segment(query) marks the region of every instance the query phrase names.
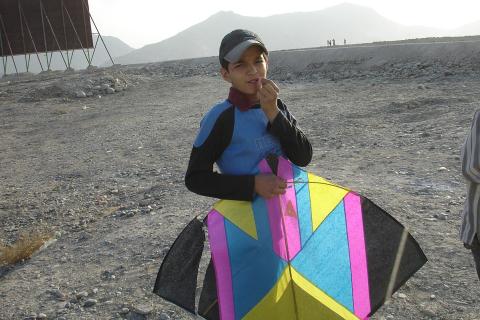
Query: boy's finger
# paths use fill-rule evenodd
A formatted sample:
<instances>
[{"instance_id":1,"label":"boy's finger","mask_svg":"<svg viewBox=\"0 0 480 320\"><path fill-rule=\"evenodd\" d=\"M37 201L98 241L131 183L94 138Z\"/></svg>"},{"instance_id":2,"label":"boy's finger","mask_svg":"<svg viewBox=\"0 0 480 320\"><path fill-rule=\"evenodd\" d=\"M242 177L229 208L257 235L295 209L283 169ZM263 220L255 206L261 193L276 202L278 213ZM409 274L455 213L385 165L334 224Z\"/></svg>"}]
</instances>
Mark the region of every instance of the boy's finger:
<instances>
[{"instance_id":1,"label":"boy's finger","mask_svg":"<svg viewBox=\"0 0 480 320\"><path fill-rule=\"evenodd\" d=\"M262 82L262 78L258 78L258 80L256 84L257 85L257 89L261 89L263 85Z\"/></svg>"},{"instance_id":2,"label":"boy's finger","mask_svg":"<svg viewBox=\"0 0 480 320\"><path fill-rule=\"evenodd\" d=\"M265 96L264 88L260 88L257 92L257 95L259 99L262 99L260 100L266 99L266 94Z\"/></svg>"},{"instance_id":3,"label":"boy's finger","mask_svg":"<svg viewBox=\"0 0 480 320\"><path fill-rule=\"evenodd\" d=\"M278 94L280 90L279 88L276 84L275 82L271 81L270 83L274 90L275 90Z\"/></svg>"},{"instance_id":4,"label":"boy's finger","mask_svg":"<svg viewBox=\"0 0 480 320\"><path fill-rule=\"evenodd\" d=\"M264 78L266 79L262 79L262 84L265 85L271 85L272 88L278 93L280 90L278 86L271 80Z\"/></svg>"},{"instance_id":5,"label":"boy's finger","mask_svg":"<svg viewBox=\"0 0 480 320\"><path fill-rule=\"evenodd\" d=\"M265 84L267 85L264 85L262 89L266 92L265 93L270 95L271 96L277 96L278 92L274 89L274 87L269 84Z\"/></svg>"}]
</instances>

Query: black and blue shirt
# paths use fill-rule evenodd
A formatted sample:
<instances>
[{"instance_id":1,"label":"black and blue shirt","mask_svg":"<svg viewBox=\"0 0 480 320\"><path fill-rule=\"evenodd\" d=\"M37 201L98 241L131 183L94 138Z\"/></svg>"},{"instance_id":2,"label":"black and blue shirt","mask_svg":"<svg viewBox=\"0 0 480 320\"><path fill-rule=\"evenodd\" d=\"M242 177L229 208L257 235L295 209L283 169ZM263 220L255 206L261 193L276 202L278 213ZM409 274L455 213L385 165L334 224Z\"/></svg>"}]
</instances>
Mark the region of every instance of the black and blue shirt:
<instances>
[{"instance_id":1,"label":"black and blue shirt","mask_svg":"<svg viewBox=\"0 0 480 320\"><path fill-rule=\"evenodd\" d=\"M278 98L277 105L280 111L271 124L259 104L245 110L235 106L231 94L228 99L214 106L202 119L199 132L195 140L185 178L186 185L189 190L201 195L223 199L252 201L255 195L254 190L254 178L259 172L257 166L259 162L269 154L282 155L298 166L306 166L312 159L312 146L304 134L297 126L297 121L289 112L286 105ZM218 166L220 173L214 172L214 162Z\"/></svg>"}]
</instances>

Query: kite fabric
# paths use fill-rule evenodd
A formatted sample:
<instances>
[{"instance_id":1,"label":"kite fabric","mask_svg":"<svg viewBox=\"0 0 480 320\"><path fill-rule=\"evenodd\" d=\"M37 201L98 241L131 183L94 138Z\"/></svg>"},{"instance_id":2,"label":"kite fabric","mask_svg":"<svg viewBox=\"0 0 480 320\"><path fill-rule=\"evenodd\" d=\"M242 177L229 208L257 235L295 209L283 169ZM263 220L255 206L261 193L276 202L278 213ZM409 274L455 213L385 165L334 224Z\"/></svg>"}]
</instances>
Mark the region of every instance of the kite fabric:
<instances>
[{"instance_id":1,"label":"kite fabric","mask_svg":"<svg viewBox=\"0 0 480 320\"><path fill-rule=\"evenodd\" d=\"M203 228L203 223L195 217L183 230L167 253L161 265L154 287L153 292L170 301L178 305L192 313L196 313L195 302L195 297L198 269L204 247L205 235Z\"/></svg>"},{"instance_id":2,"label":"kite fabric","mask_svg":"<svg viewBox=\"0 0 480 320\"><path fill-rule=\"evenodd\" d=\"M286 180L288 185L286 193L268 200L258 196L253 202L226 200L219 200L205 218L211 252L211 260L206 272L197 313L208 320L267 319L289 320L326 319L331 320L350 319L367 319L403 284L426 263L427 259L418 244L400 223L365 197L305 171L280 157L261 161L259 168L261 173L273 173ZM190 304L179 302L185 294L162 289L173 287L166 280L164 264L182 266L184 270L198 270L199 259L190 259L188 267L184 254L167 254L158 274L155 293L191 311L191 302L195 295L194 290L187 299ZM189 278L195 283L185 286L196 287L196 275ZM170 251L176 251L175 244ZM204 241L197 235L198 241Z\"/></svg>"}]
</instances>

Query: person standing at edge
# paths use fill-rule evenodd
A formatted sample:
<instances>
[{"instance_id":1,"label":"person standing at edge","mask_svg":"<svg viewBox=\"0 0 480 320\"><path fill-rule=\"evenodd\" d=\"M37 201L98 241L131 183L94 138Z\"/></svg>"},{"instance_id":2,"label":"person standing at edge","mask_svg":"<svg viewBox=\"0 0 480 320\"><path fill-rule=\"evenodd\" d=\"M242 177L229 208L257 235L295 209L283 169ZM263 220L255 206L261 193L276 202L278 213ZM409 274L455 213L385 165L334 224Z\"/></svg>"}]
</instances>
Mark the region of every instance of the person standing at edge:
<instances>
[{"instance_id":1,"label":"person standing at edge","mask_svg":"<svg viewBox=\"0 0 480 320\"><path fill-rule=\"evenodd\" d=\"M467 196L464 207L462 223L460 232L460 236L466 248L472 250L478 276L480 280L480 245L479 241L480 221L480 110L477 110L474 116L470 131L466 139L462 152L462 173L466 180L467 184Z\"/></svg>"},{"instance_id":2,"label":"person standing at edge","mask_svg":"<svg viewBox=\"0 0 480 320\"><path fill-rule=\"evenodd\" d=\"M267 199L279 194L284 194L287 186L286 181L272 174L260 174L257 167L260 161L270 154L284 156L297 166L307 166L312 157L312 147L304 133L298 128L296 119L292 116L287 107L278 97L280 91L277 85L267 78L268 64L268 52L263 42L257 34L247 30L239 29L229 33L222 40L219 51L222 78L231 84L228 98L222 102L213 106L201 121L200 129L193 145L185 178L185 184L189 190L201 195L223 199L252 201L257 194ZM213 171L214 162L219 167L220 173Z\"/></svg>"}]
</instances>

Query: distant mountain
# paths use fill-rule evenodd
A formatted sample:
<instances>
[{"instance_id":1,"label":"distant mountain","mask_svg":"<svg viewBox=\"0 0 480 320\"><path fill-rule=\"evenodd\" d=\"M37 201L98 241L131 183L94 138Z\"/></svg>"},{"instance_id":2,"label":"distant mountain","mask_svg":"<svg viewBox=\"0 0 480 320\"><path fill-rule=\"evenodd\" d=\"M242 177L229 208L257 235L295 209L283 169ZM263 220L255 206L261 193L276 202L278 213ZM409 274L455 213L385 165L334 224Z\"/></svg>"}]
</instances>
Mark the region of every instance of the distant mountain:
<instances>
[{"instance_id":1,"label":"distant mountain","mask_svg":"<svg viewBox=\"0 0 480 320\"><path fill-rule=\"evenodd\" d=\"M409 27L398 24L385 18L372 9L365 7L346 3L318 11L283 14L263 18L242 16L231 12L219 12L206 20L187 29L174 36L163 41L145 46L117 59L120 64L130 64L218 55L218 48L222 37L230 31L239 28L251 29L261 36L270 50L288 49L325 46L327 40L335 37L337 45L343 44L345 38L348 44L388 40L394 40L439 35L439 30L425 27Z\"/></svg>"},{"instance_id":2,"label":"distant mountain","mask_svg":"<svg viewBox=\"0 0 480 320\"><path fill-rule=\"evenodd\" d=\"M103 39L108 50L116 63L115 58L126 54L134 50L134 49L119 39L111 36L102 36ZM100 39L98 39L97 48L93 56L92 64L96 66L104 65L111 65L110 59L105 48ZM71 65L75 70L84 69L88 66L86 58L82 50L75 50L72 60ZM53 70L66 70L65 64L60 53L56 52L52 55L52 60L50 68ZM30 55L30 63L29 72L36 73L42 71L42 69L35 54ZM25 56L21 56L15 56L15 63L19 72L26 72ZM15 73L15 68L10 57L8 57L7 68L7 74ZM39 56L44 69L47 68L45 53L40 53ZM0 67L0 75L3 75L3 66ZM97 40L97 36L93 36L94 45ZM64 53L63 51L64 59L66 59L65 51ZM90 50L90 56L93 52L93 49ZM69 51L69 56L72 54Z\"/></svg>"},{"instance_id":3,"label":"distant mountain","mask_svg":"<svg viewBox=\"0 0 480 320\"><path fill-rule=\"evenodd\" d=\"M463 26L452 31L452 35L462 35L460 36L467 35L480 35L480 21L475 21L477 22L470 23Z\"/></svg>"}]
</instances>

